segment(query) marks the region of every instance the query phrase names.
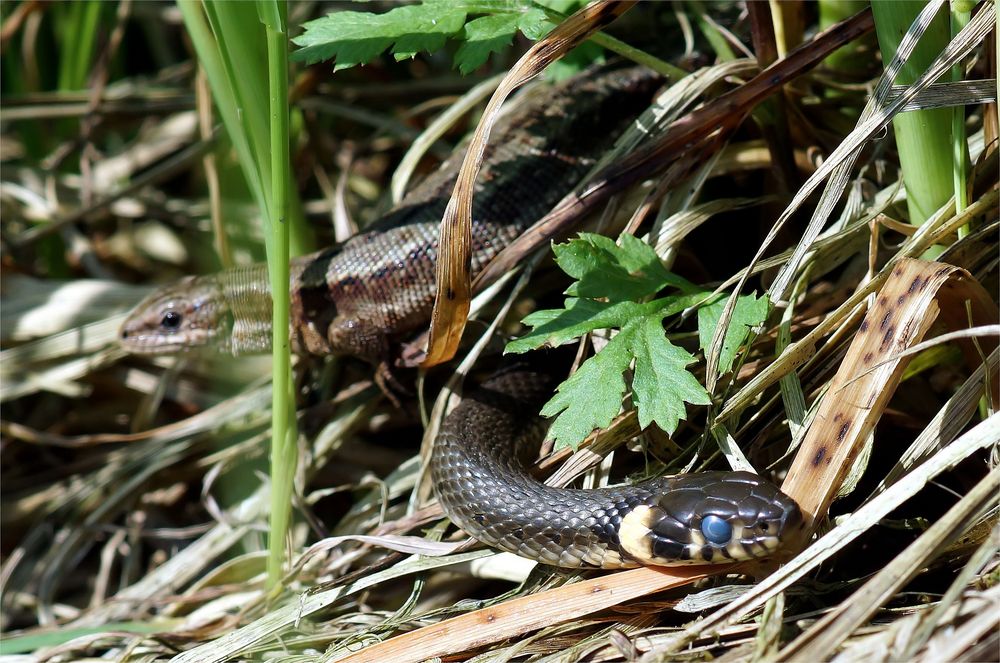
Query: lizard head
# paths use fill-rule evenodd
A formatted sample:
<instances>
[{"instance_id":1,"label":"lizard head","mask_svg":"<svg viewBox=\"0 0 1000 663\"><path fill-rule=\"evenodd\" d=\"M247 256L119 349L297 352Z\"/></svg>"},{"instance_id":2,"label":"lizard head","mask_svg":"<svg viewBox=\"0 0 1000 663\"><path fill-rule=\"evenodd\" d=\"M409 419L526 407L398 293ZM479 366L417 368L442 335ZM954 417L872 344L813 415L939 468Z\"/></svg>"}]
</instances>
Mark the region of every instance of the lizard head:
<instances>
[{"instance_id":1,"label":"lizard head","mask_svg":"<svg viewBox=\"0 0 1000 663\"><path fill-rule=\"evenodd\" d=\"M127 351L137 354L165 354L182 352L210 346L225 350L228 346L233 324L233 317L216 279L209 277L188 277L178 282L158 290L147 297L135 308L123 324L120 331L120 344Z\"/></svg>"}]
</instances>

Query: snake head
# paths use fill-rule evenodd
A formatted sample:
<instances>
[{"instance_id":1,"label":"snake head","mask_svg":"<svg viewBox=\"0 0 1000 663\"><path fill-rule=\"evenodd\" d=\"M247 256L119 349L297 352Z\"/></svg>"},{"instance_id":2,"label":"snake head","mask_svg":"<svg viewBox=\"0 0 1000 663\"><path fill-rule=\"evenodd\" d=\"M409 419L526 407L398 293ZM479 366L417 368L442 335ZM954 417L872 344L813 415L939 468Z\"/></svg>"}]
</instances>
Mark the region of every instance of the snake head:
<instances>
[{"instance_id":1,"label":"snake head","mask_svg":"<svg viewBox=\"0 0 1000 663\"><path fill-rule=\"evenodd\" d=\"M233 317L217 281L211 277L187 277L175 284L163 288L151 294L137 306L123 324L120 331L120 344L127 351L137 354L161 354L176 353L213 345L225 350L228 345L233 323Z\"/></svg>"},{"instance_id":2,"label":"snake head","mask_svg":"<svg viewBox=\"0 0 1000 663\"><path fill-rule=\"evenodd\" d=\"M799 529L803 528L803 517L798 505L771 483L750 472L709 472L664 478L656 482L662 488L651 493L646 502L638 504L623 517L619 533L622 548L641 563L651 565L723 563L748 560L771 555Z\"/></svg>"}]
</instances>

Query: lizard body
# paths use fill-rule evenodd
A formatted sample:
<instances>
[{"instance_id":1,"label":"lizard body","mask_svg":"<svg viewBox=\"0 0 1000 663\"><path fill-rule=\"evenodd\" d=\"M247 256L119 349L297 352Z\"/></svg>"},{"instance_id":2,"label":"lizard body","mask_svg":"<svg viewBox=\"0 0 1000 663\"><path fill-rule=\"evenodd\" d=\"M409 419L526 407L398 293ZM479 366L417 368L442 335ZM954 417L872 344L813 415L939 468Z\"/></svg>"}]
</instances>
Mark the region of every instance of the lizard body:
<instances>
[{"instance_id":1,"label":"lizard body","mask_svg":"<svg viewBox=\"0 0 1000 663\"><path fill-rule=\"evenodd\" d=\"M392 343L427 323L433 306L439 225L457 176L461 155L451 158L404 197L398 205L364 231L341 244L291 261L291 339L296 352L314 354L349 354L377 362L387 358ZM647 107L662 79L642 67L624 69L602 69L572 78L529 100L497 124L481 170L474 197L471 264L473 276L572 189L625 127ZM236 354L270 351L271 338L271 300L266 265L260 264L203 276L189 277L155 292L139 304L121 328L121 346L139 354L175 353L209 345Z\"/></svg>"}]
</instances>

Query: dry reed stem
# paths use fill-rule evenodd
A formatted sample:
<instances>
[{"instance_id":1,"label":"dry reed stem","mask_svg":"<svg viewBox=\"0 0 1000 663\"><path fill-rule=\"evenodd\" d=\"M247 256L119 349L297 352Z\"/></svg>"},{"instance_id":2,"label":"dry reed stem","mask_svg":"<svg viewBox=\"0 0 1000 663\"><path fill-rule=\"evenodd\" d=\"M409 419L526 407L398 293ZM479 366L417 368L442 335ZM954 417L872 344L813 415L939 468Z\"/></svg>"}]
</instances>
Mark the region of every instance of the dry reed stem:
<instances>
[{"instance_id":1,"label":"dry reed stem","mask_svg":"<svg viewBox=\"0 0 1000 663\"><path fill-rule=\"evenodd\" d=\"M583 7L528 49L501 81L486 108L468 148L452 195L441 222L440 247L436 270L436 297L431 319L427 353L422 365L424 369L448 361L454 356L464 330L471 303L471 244L472 206L475 183L485 152L490 133L499 116L501 104L513 91L536 76L558 58L613 21L635 4L635 0L616 2L602 0Z\"/></svg>"},{"instance_id":2,"label":"dry reed stem","mask_svg":"<svg viewBox=\"0 0 1000 663\"><path fill-rule=\"evenodd\" d=\"M954 327L988 324L998 318L997 308L983 288L962 269L945 264L901 258L895 265L864 319L849 349L791 466L782 488L801 505L808 525L803 533L802 544L826 513L863 446L899 383L911 356L895 357L901 352L921 341L941 312L944 323ZM973 370L981 360L975 348L963 348ZM994 339L984 339L982 345L986 355L997 345ZM970 303L971 322L964 313L966 300Z\"/></svg>"},{"instance_id":3,"label":"dry reed stem","mask_svg":"<svg viewBox=\"0 0 1000 663\"><path fill-rule=\"evenodd\" d=\"M641 596L683 585L733 567L701 567L663 568L644 567L606 575L511 600L499 605L481 609L401 635L362 650L342 660L354 663L392 661L396 663L414 663L430 658L463 652L598 611Z\"/></svg>"}]
</instances>

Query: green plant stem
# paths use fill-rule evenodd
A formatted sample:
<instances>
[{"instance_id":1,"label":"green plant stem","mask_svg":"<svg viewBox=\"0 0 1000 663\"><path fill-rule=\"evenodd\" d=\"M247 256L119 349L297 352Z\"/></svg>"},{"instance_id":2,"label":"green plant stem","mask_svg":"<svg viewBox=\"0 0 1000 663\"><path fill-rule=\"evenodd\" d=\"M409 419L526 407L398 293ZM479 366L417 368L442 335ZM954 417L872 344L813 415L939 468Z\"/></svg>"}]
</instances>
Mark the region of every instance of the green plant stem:
<instances>
[{"instance_id":1,"label":"green plant stem","mask_svg":"<svg viewBox=\"0 0 1000 663\"><path fill-rule=\"evenodd\" d=\"M273 392L271 469L272 491L268 577L272 586L279 580L284 554L284 543L291 517L291 497L296 457L296 437L289 348L289 276L290 226L304 227L294 222L299 210L296 192L291 188L288 91L287 5L281 0L269 0L247 3L180 0L179 7L208 78L215 101L237 153L246 182L262 215L273 303L272 346Z\"/></svg>"},{"instance_id":2,"label":"green plant stem","mask_svg":"<svg viewBox=\"0 0 1000 663\"><path fill-rule=\"evenodd\" d=\"M932 216L953 194L954 188L952 170L952 111L948 109L930 109L897 114L892 120L906 189L910 224L919 226ZM925 5L922 0L876 0L871 3L883 61L888 62L895 54L902 37ZM923 73L948 43L948 27L943 14L939 13L923 35L918 45L894 82L898 85L910 85Z\"/></svg>"},{"instance_id":3,"label":"green plant stem","mask_svg":"<svg viewBox=\"0 0 1000 663\"><path fill-rule=\"evenodd\" d=\"M587 40L590 42L631 60L636 63L644 65L668 78L672 83L687 76L688 72L666 61L652 55L604 32L596 32ZM569 15L546 6L540 7L551 21L558 23L566 19ZM492 13L491 8L485 7L481 10L485 13Z\"/></svg>"},{"instance_id":4,"label":"green plant stem","mask_svg":"<svg viewBox=\"0 0 1000 663\"><path fill-rule=\"evenodd\" d=\"M590 41L610 51L623 56L637 63L642 64L665 76L672 82L679 80L687 76L688 72L648 53L632 46L610 35L598 31L590 37Z\"/></svg>"},{"instance_id":5,"label":"green plant stem","mask_svg":"<svg viewBox=\"0 0 1000 663\"><path fill-rule=\"evenodd\" d=\"M284 543L290 521L293 484L297 460L294 409L291 374L289 334L289 233L288 218L289 198L288 185L290 181L287 34L286 30L287 6L283 1L260 3L261 16L265 23L269 84L271 207L269 211L272 253L268 260L273 305L272 334L272 399L271 497L269 551L267 568L269 586L273 587L281 578L284 559Z\"/></svg>"},{"instance_id":6,"label":"green plant stem","mask_svg":"<svg viewBox=\"0 0 1000 663\"><path fill-rule=\"evenodd\" d=\"M820 0L817 4L820 29L825 29L865 9L869 4L864 0ZM853 43L842 47L826 58L823 65L830 69L842 72L864 72L870 60L872 54L858 48L859 43Z\"/></svg>"}]
</instances>

